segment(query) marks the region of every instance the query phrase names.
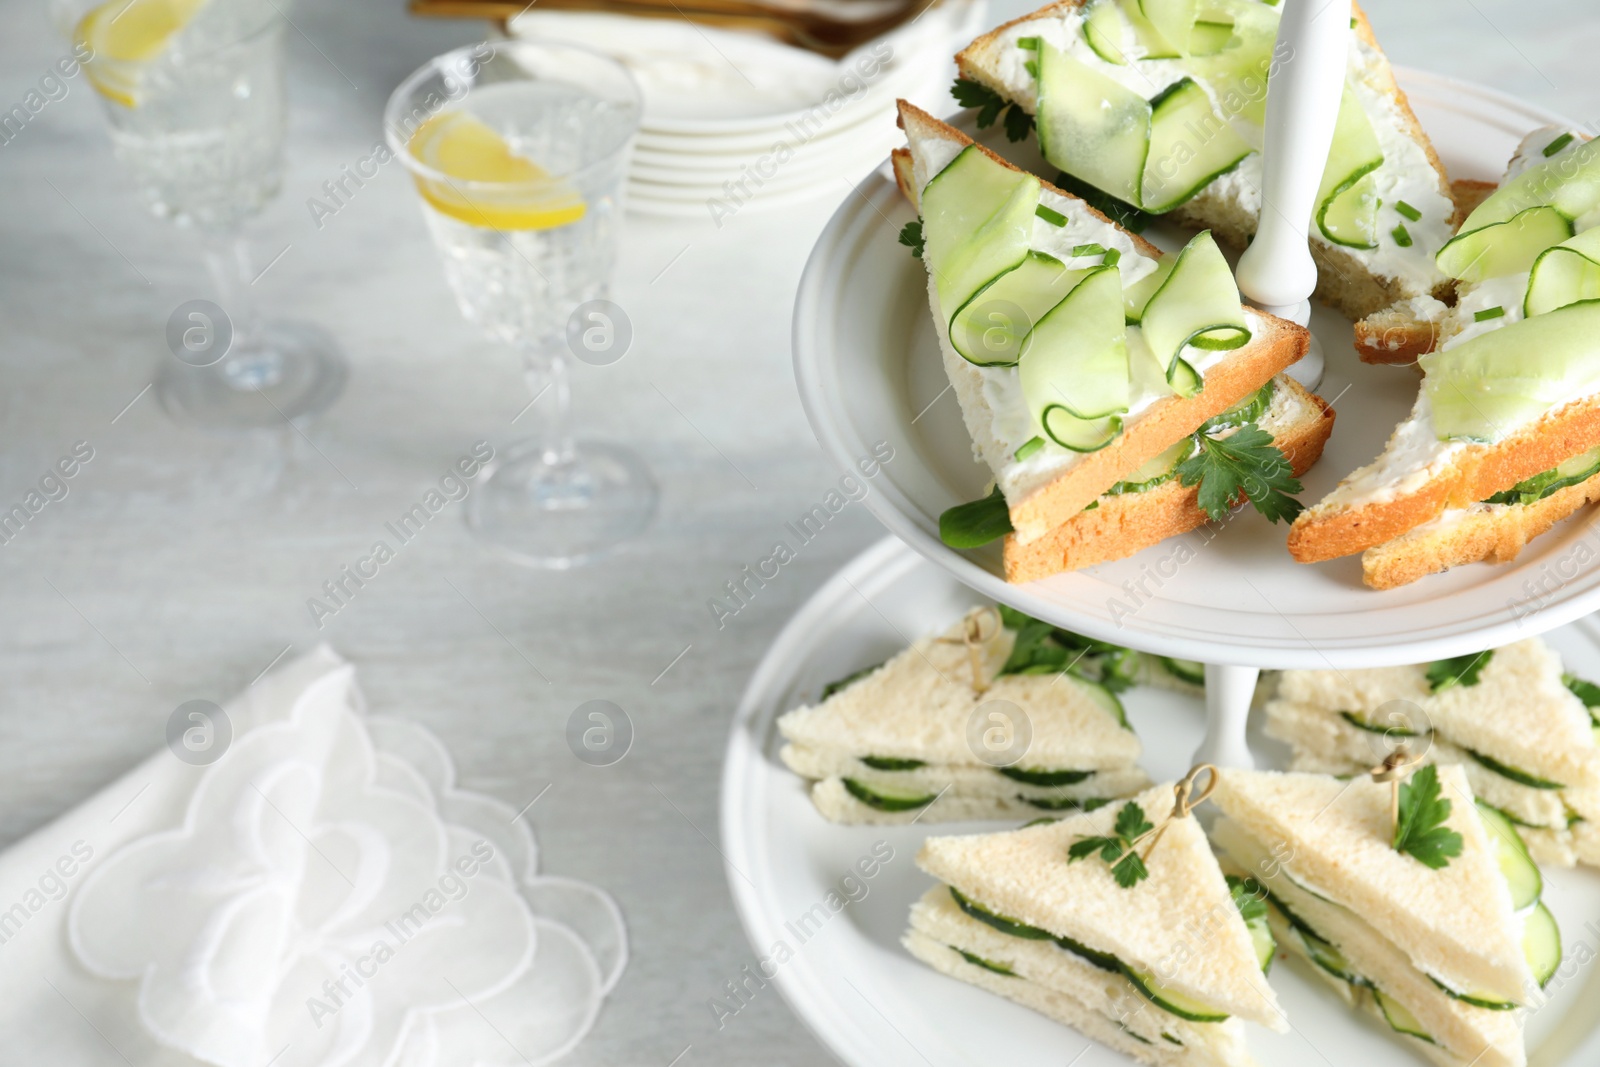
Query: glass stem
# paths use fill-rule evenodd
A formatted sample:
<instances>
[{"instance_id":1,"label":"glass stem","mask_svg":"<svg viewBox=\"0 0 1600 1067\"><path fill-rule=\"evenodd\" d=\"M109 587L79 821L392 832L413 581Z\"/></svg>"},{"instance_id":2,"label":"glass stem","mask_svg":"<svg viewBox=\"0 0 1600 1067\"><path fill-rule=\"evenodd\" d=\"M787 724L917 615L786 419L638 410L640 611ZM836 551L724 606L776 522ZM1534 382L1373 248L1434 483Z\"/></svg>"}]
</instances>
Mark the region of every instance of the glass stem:
<instances>
[{"instance_id":1,"label":"glass stem","mask_svg":"<svg viewBox=\"0 0 1600 1067\"><path fill-rule=\"evenodd\" d=\"M558 466L570 463L575 458L575 449L569 426L570 392L566 355L558 346L543 347L524 347L523 352L525 381L534 400L540 401L537 424L539 428L537 435L543 460L547 465Z\"/></svg>"},{"instance_id":2,"label":"glass stem","mask_svg":"<svg viewBox=\"0 0 1600 1067\"><path fill-rule=\"evenodd\" d=\"M217 368L223 378L236 389L246 390L265 388L277 384L283 377L283 363L281 355L263 343L258 314L253 297L248 244L238 232L223 231L206 234L205 258L218 303L227 315L233 331L230 350Z\"/></svg>"}]
</instances>

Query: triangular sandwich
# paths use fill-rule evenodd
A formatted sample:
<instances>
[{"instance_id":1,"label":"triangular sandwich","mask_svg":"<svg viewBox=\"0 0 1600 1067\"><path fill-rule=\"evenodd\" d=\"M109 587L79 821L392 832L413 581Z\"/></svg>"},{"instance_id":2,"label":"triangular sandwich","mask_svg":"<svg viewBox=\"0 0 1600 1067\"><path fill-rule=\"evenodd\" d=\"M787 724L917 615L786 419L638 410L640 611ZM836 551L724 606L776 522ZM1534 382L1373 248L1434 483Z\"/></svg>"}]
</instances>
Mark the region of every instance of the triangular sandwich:
<instances>
[{"instance_id":1,"label":"triangular sandwich","mask_svg":"<svg viewBox=\"0 0 1600 1067\"><path fill-rule=\"evenodd\" d=\"M1399 828L1392 811L1392 786L1363 775L1347 781L1317 774L1225 771L1213 797L1227 815L1216 823L1212 836L1230 859L1264 886L1284 946L1308 959L1345 999L1371 1010L1406 1042L1444 1067L1521 1067L1526 1061L1522 1033L1526 1007L1541 1002L1540 984L1552 975L1560 958L1559 934L1538 896L1543 884L1509 822L1479 816L1467 778L1458 766L1428 766L1416 771L1399 792Z\"/></svg>"},{"instance_id":2,"label":"triangular sandwich","mask_svg":"<svg viewBox=\"0 0 1600 1067\"><path fill-rule=\"evenodd\" d=\"M928 839L916 863L940 882L914 906L904 944L915 956L942 972L1033 1008L1140 1062L1166 1067L1250 1065L1243 1019L1281 1031L1288 1028L1264 973L1274 951L1259 901L1226 881L1195 818L1173 816L1175 789L1171 784L1148 789L1129 802L1006 833ZM1114 861L1102 852L1102 841L1118 842L1119 833L1136 847ZM1123 875L1142 854L1142 877ZM1153 845L1148 827L1165 827Z\"/></svg>"},{"instance_id":3,"label":"triangular sandwich","mask_svg":"<svg viewBox=\"0 0 1600 1067\"><path fill-rule=\"evenodd\" d=\"M1145 787L1150 779L1135 765L1142 750L1115 692L1159 668L1126 649L1089 642L1007 609L979 609L939 635L924 638L886 662L828 686L820 703L788 712L778 719L784 763L813 782L811 797L824 818L841 823L892 823L1031 818L1046 813L1096 807Z\"/></svg>"},{"instance_id":4,"label":"triangular sandwich","mask_svg":"<svg viewBox=\"0 0 1600 1067\"><path fill-rule=\"evenodd\" d=\"M1263 130L1267 80L1280 66L1275 50L1280 6L1250 0L1062 0L982 36L958 55L957 100L978 108L980 125L1001 117L1013 140L1037 131L1040 152L1078 190L1092 191L1124 217L1138 220L1154 214L1214 232L1218 239L1242 250L1256 230L1261 202ZM1419 125L1359 7L1352 22L1346 87L1311 226L1311 248L1319 266L1319 296L1353 319L1375 318L1356 334L1361 357L1370 362L1410 362L1431 346L1437 320L1451 294L1451 280L1433 261L1452 233L1458 207L1440 161Z\"/></svg>"},{"instance_id":5,"label":"triangular sandwich","mask_svg":"<svg viewBox=\"0 0 1600 1067\"><path fill-rule=\"evenodd\" d=\"M929 295L943 360L979 459L992 470L997 488L988 500L947 511L940 528L948 544L965 549L1003 535L1007 579L1020 582L1126 555L1225 514L1251 491L1254 506L1275 521L1297 513L1295 476L1318 458L1333 422L1326 404L1279 373L1304 354L1308 336L1302 328L1242 306L1229 266L1210 236L1202 233L1178 254L1164 254L1082 202L1013 167L952 128L902 101L899 114L910 148L895 161L901 187L920 212L921 256L929 271Z\"/></svg>"}]
</instances>

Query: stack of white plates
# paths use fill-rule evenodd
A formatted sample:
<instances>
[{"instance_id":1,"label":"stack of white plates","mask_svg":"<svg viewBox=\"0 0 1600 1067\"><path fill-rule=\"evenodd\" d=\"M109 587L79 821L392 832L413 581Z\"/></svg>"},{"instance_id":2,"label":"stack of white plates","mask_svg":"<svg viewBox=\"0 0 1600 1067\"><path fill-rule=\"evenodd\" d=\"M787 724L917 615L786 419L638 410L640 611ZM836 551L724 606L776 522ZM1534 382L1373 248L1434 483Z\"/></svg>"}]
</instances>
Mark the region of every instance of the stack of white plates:
<instances>
[{"instance_id":1,"label":"stack of white plates","mask_svg":"<svg viewBox=\"0 0 1600 1067\"><path fill-rule=\"evenodd\" d=\"M694 25L685 20L638 19L606 14L528 12L509 27L516 36L575 41L615 56L631 68L644 93L644 110L628 182L628 206L637 213L708 219L719 226L739 211L781 207L816 198L839 199L845 188L881 162L892 147L904 141L895 126L894 101L903 97L939 115L951 108L952 57L983 25L985 0L942 0L911 22L835 61L757 35Z\"/></svg>"}]
</instances>

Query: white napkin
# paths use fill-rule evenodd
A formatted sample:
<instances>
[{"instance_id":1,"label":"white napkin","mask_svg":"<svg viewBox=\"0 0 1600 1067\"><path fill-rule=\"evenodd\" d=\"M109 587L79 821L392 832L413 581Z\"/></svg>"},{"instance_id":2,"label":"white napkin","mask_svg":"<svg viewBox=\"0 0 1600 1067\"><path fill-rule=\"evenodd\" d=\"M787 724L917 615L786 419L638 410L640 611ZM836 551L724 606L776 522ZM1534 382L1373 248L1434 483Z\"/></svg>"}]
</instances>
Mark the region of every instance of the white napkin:
<instances>
[{"instance_id":1,"label":"white napkin","mask_svg":"<svg viewBox=\"0 0 1600 1067\"><path fill-rule=\"evenodd\" d=\"M406 721L364 714L352 667L324 647L263 678L225 708L233 736L225 754L207 767L192 767L164 751L0 859L0 1064L127 1063L231 1067L517 1065L549 1063L580 1042L626 963L626 933L619 910L604 891L574 880L538 875L536 840L515 810L489 797L456 789L450 756L430 732Z\"/></svg>"}]
</instances>

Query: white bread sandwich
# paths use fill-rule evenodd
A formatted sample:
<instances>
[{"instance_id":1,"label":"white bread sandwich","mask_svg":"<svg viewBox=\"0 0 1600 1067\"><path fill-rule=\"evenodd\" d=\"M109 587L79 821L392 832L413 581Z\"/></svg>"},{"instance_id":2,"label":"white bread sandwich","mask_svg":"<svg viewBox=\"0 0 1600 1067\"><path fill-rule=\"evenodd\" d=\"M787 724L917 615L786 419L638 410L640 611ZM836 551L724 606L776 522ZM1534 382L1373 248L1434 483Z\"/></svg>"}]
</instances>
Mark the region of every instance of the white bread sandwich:
<instances>
[{"instance_id":1,"label":"white bread sandwich","mask_svg":"<svg viewBox=\"0 0 1600 1067\"><path fill-rule=\"evenodd\" d=\"M1309 336L1300 327L1242 307L1228 264L1208 235L1200 234L1179 254L1167 256L1082 202L1011 166L951 127L902 102L899 114L910 148L896 157L896 178L921 215L919 253L929 270L929 294L944 362L979 459L994 472L996 491L978 507L953 508L941 521L941 534L952 547L971 548L1003 535L1007 579L1019 581L1124 556L1222 515L1245 498L1274 521L1297 512L1295 476L1318 458L1333 420L1325 403L1277 374L1303 355Z\"/></svg>"},{"instance_id":2,"label":"white bread sandwich","mask_svg":"<svg viewBox=\"0 0 1600 1067\"><path fill-rule=\"evenodd\" d=\"M1242 1021L1252 1021L1281 1032L1289 1028L1264 977L1274 951L1261 902L1225 879L1194 817L1174 817L1175 787L1162 784L1118 805L1004 833L927 839L917 858L918 865L940 882L915 904L903 943L911 953L939 971L1034 1009L1139 1062L1164 1067L1248 1067L1252 1062ZM1152 848L1152 828L1162 828Z\"/></svg>"},{"instance_id":3,"label":"white bread sandwich","mask_svg":"<svg viewBox=\"0 0 1600 1067\"><path fill-rule=\"evenodd\" d=\"M781 715L777 727L786 742L779 755L791 770L813 781L811 796L820 813L834 823L879 824L1025 818L1097 807L1146 787L1150 779L1135 765L1142 751L1115 692L1143 676L1166 671L1124 649L1088 642L1006 609L978 609L937 637L926 637L884 663L827 686L819 703Z\"/></svg>"},{"instance_id":4,"label":"white bread sandwich","mask_svg":"<svg viewBox=\"0 0 1600 1067\"><path fill-rule=\"evenodd\" d=\"M1467 778L1459 767L1430 765L1415 771L1400 789L1395 821L1391 786L1362 775L1347 782L1321 774L1225 771L1213 797L1227 815L1213 827L1213 838L1231 860L1265 886L1283 946L1308 960L1345 1000L1374 1012L1406 1044L1444 1067L1524 1067L1523 1012L1516 1009L1536 1004L1561 958L1559 932L1539 897L1543 882L1508 822L1479 816Z\"/></svg>"},{"instance_id":5,"label":"white bread sandwich","mask_svg":"<svg viewBox=\"0 0 1600 1067\"><path fill-rule=\"evenodd\" d=\"M1380 457L1346 477L1329 495L1297 517L1290 532L1289 551L1302 563L1362 552L1366 583L1385 589L1461 562L1512 559L1526 540L1600 495L1600 228L1600 144L1552 128L1530 136L1511 163L1505 183L1476 208L1437 259L1459 283L1459 303L1441 319L1439 347L1419 360L1425 378L1412 414L1397 427Z\"/></svg>"},{"instance_id":6,"label":"white bread sandwich","mask_svg":"<svg viewBox=\"0 0 1600 1067\"><path fill-rule=\"evenodd\" d=\"M1079 189L1093 189L1124 217L1166 216L1181 224L1209 229L1223 242L1241 250L1255 233L1261 208L1261 157L1267 78L1280 65L1274 49L1280 8L1255 0L1061 0L982 36L958 55L957 102L980 108L980 125L1004 115L1007 134L1018 140L1037 129L1040 153ZM1374 319L1357 328L1358 351L1369 362L1410 362L1433 343L1434 324L1452 297L1451 280L1433 260L1452 234L1458 209L1442 165L1398 85L1363 13L1358 8L1352 24L1346 89L1311 228L1311 249L1319 267L1318 296L1354 320Z\"/></svg>"},{"instance_id":7,"label":"white bread sandwich","mask_svg":"<svg viewBox=\"0 0 1600 1067\"><path fill-rule=\"evenodd\" d=\"M1429 762L1461 766L1476 797L1516 825L1538 861L1567 867L1579 861L1600 866L1600 748L1594 740L1595 722L1585 700L1600 704L1600 689L1564 673L1559 655L1537 637L1479 654L1414 666L1340 671L1286 671L1278 677L1275 695L1266 702L1266 734L1292 747L1292 769L1345 775L1361 773L1382 759L1388 746L1402 739Z\"/></svg>"}]
</instances>

